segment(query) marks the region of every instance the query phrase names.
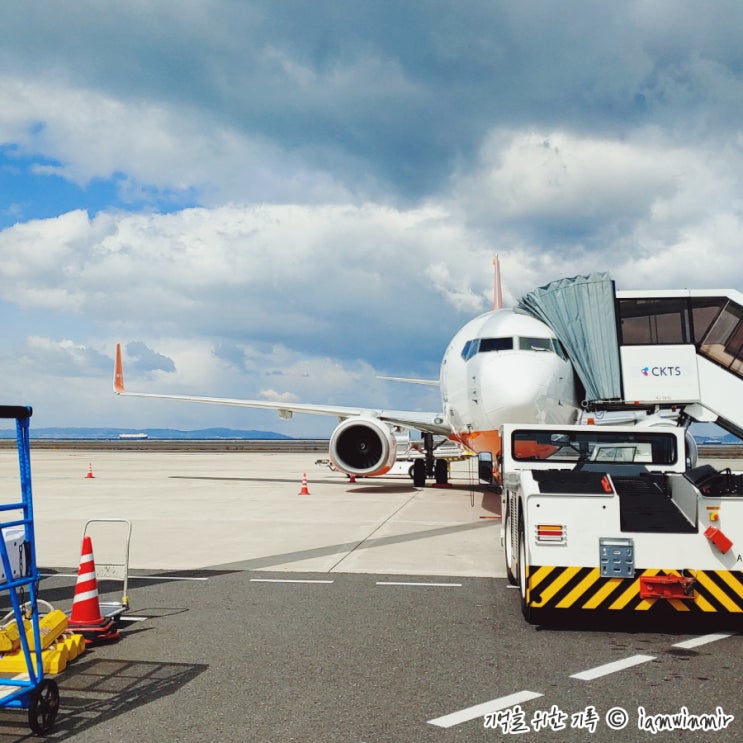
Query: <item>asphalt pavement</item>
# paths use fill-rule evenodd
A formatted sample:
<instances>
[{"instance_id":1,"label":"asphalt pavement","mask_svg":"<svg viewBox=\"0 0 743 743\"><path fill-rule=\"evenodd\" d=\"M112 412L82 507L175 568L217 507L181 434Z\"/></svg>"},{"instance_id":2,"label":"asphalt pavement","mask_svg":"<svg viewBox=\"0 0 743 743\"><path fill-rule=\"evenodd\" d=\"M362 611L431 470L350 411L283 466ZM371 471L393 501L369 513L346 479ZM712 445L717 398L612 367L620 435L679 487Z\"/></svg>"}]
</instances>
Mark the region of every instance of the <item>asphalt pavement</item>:
<instances>
[{"instance_id":1,"label":"asphalt pavement","mask_svg":"<svg viewBox=\"0 0 743 743\"><path fill-rule=\"evenodd\" d=\"M32 456L41 598L67 610L72 602L82 530L89 519L125 519L132 525L127 590L131 605L118 642L91 648L58 676L62 705L50 740L127 741L388 742L502 740L552 741L657 740L738 741L743 739L743 701L740 697L743 641L737 626L650 625L625 616L610 624L594 621L553 626L528 626L521 617L517 591L507 586L499 544L498 498L473 484L468 462L454 465L452 489L416 489L404 478L349 483L345 477L315 464L315 454L230 454L43 451ZM126 545L118 522L90 522L97 565L117 565ZM30 738L21 712L1 711L0 742ZM102 600L120 598L123 586L118 577L98 581ZM0 451L0 477L4 489L12 485L13 460ZM670 716L687 729L657 733ZM719 729L700 733L688 729L703 722ZM308 494L300 496L302 475L307 474Z\"/></svg>"}]
</instances>

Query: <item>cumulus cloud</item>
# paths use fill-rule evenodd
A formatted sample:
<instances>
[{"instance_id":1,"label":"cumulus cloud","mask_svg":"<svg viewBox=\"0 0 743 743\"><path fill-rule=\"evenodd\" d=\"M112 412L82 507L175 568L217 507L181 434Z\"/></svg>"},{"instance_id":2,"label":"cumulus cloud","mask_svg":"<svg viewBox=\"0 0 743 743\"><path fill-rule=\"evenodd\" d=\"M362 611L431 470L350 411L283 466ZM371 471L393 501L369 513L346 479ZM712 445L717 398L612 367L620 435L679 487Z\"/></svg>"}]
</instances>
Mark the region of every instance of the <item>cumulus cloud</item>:
<instances>
[{"instance_id":1,"label":"cumulus cloud","mask_svg":"<svg viewBox=\"0 0 743 743\"><path fill-rule=\"evenodd\" d=\"M131 342L126 344L126 351L129 358L133 360L133 368L137 371L144 371L149 372L154 371L175 372L175 365L173 360L162 354L158 353L142 342Z\"/></svg>"},{"instance_id":2,"label":"cumulus cloud","mask_svg":"<svg viewBox=\"0 0 743 743\"><path fill-rule=\"evenodd\" d=\"M740 176L743 153L734 147L717 148L701 144L680 146L656 129L636 132L632 139L585 138L563 131L494 131L484 142L477 168L453 180L453 200L465 223L511 242L504 260L518 256L524 279L584 273L591 270L610 270L631 289L632 282L655 288L675 287L682 278L685 286L698 285L702 275L709 279L723 275L741 282L735 245L740 239L741 213L738 196L743 186ZM676 268L672 271L652 270L656 260ZM703 273L697 271L704 262Z\"/></svg>"},{"instance_id":3,"label":"cumulus cloud","mask_svg":"<svg viewBox=\"0 0 743 743\"><path fill-rule=\"evenodd\" d=\"M30 371L40 369L49 375L65 377L77 376L86 377L98 377L104 369L108 370L110 366L108 358L94 349L67 339L58 341L38 336L28 336L20 351L18 357L19 366Z\"/></svg>"},{"instance_id":4,"label":"cumulus cloud","mask_svg":"<svg viewBox=\"0 0 743 743\"><path fill-rule=\"evenodd\" d=\"M82 212L71 212L55 219L19 224L0 232L0 256L14 280L0 287L0 297L20 305L94 317L100 322L118 323L134 332L145 326L175 335L204 332L213 336L250 337L272 343L289 341L306 349L336 338L337 353L346 357L374 351L369 341L386 336L392 349L408 342L394 334L409 325L411 310L428 302L435 293L442 293L452 309L469 311L477 305L477 291L469 287L465 272L459 271L457 292L442 291L441 278L427 273L426 266L457 244L459 267L485 265L482 245L467 251L468 237L438 209L397 210L372 204L364 206L228 206L217 209L192 209L168 215L99 214L92 219ZM433 338L438 329L425 322L418 323L422 341ZM460 297L469 297L465 308Z\"/></svg>"},{"instance_id":5,"label":"cumulus cloud","mask_svg":"<svg viewBox=\"0 0 743 743\"><path fill-rule=\"evenodd\" d=\"M14 142L14 156L41 156L45 160L31 167L37 175L59 177L86 188L94 179L113 180L123 202L212 203L229 199L330 201L348 198L348 190L321 166L314 167L261 135L240 131L227 122L216 120L208 110L191 109L148 100L129 101L95 90L71 86L56 79L0 78L0 142Z\"/></svg>"},{"instance_id":6,"label":"cumulus cloud","mask_svg":"<svg viewBox=\"0 0 743 743\"><path fill-rule=\"evenodd\" d=\"M447 304L459 310L473 314L483 311L487 306L482 295L474 291L467 278L461 275L453 276L450 267L443 263L426 266L425 273L432 283L433 288L446 300Z\"/></svg>"},{"instance_id":7,"label":"cumulus cloud","mask_svg":"<svg viewBox=\"0 0 743 743\"><path fill-rule=\"evenodd\" d=\"M501 258L506 303L553 279L607 269L621 288L740 286L743 152L740 130L743 57L737 34L743 18L741 3L721 1L701 14L693 2L598 4L575 0L534 10L524 3L410 4L403 9L383 3L337 2L182 2L177 8L138 0L105 8L84 0L72 9L55 4L15 4L6 11L0 63L0 185L13 199L2 207L0 300L12 325L13 350L0 357L7 392L38 398L48 410L60 410L59 382L92 420L108 414L152 421L170 404L112 398L109 381L115 342L125 344L127 383L175 393L436 408L428 392L371 381L377 373L435 378L441 353L459 325L491 304L493 254ZM167 407L180 424L245 420L245 411Z\"/></svg>"},{"instance_id":8,"label":"cumulus cloud","mask_svg":"<svg viewBox=\"0 0 743 743\"><path fill-rule=\"evenodd\" d=\"M264 389L259 392L259 398L266 401L290 403L299 402L299 398L296 394L289 392L281 392L271 389Z\"/></svg>"},{"instance_id":9,"label":"cumulus cloud","mask_svg":"<svg viewBox=\"0 0 743 743\"><path fill-rule=\"evenodd\" d=\"M694 219L707 210L716 208L721 198L730 197L739 185L740 154L709 149L702 145L680 147L652 130L637 132L632 139L596 139L562 131L494 131L484 142L477 168L455 181L454 188L463 210L472 221L492 225L541 225L546 234L559 235L563 224L576 224L584 234L601 232L607 225L631 224L638 220L658 220L664 217Z\"/></svg>"}]
</instances>

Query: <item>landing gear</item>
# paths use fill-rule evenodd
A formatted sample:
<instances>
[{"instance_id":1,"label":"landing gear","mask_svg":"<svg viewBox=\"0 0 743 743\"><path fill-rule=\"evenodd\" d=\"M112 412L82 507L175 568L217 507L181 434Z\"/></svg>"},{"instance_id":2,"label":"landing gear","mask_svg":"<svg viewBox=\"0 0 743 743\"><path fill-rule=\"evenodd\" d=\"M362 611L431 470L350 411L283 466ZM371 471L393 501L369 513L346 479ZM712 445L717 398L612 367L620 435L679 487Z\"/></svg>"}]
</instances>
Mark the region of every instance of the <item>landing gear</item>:
<instances>
[{"instance_id":1,"label":"landing gear","mask_svg":"<svg viewBox=\"0 0 743 743\"><path fill-rule=\"evenodd\" d=\"M424 446L425 460L426 475L430 477L434 476L435 459L434 456L434 441L433 434L423 432L422 437Z\"/></svg>"},{"instance_id":2,"label":"landing gear","mask_svg":"<svg viewBox=\"0 0 743 743\"><path fill-rule=\"evenodd\" d=\"M424 458L415 461L409 470L409 473L413 480L415 487L425 487L426 478L434 478L437 485L447 485L449 477L449 467L448 462L444 459L437 459L434 455L435 448L433 434L424 432L422 435L423 442Z\"/></svg>"}]
</instances>

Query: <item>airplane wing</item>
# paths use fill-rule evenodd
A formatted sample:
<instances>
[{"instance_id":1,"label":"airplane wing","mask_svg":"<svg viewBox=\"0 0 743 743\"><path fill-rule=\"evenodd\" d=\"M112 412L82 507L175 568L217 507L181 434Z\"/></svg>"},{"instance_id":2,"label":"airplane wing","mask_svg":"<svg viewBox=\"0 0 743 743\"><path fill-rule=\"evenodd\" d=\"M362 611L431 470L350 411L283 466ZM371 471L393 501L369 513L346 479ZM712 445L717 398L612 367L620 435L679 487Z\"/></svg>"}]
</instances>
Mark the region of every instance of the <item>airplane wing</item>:
<instances>
[{"instance_id":1,"label":"airplane wing","mask_svg":"<svg viewBox=\"0 0 743 743\"><path fill-rule=\"evenodd\" d=\"M113 385L114 391L119 395L175 400L199 403L236 406L263 409L276 410L280 418L289 419L294 412L338 417L340 420L361 416L369 416L394 425L447 436L451 434L451 428L446 423L443 413L432 413L409 411L395 411L356 407L314 404L276 402L260 400L253 400L136 392L130 392L125 390L121 349L121 345L117 343Z\"/></svg>"},{"instance_id":2,"label":"airplane wing","mask_svg":"<svg viewBox=\"0 0 743 743\"><path fill-rule=\"evenodd\" d=\"M385 376L378 375L376 378L388 381L393 381L428 386L433 386L438 387L440 383L439 380L409 378Z\"/></svg>"}]
</instances>

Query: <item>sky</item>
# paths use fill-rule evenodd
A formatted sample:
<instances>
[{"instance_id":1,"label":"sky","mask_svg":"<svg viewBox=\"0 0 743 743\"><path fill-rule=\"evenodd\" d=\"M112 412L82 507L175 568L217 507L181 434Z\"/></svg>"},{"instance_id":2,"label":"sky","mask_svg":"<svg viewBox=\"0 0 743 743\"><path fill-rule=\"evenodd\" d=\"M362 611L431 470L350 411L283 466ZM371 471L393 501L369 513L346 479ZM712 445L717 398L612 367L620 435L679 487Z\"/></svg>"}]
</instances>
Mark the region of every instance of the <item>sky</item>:
<instances>
[{"instance_id":1,"label":"sky","mask_svg":"<svg viewBox=\"0 0 743 743\"><path fill-rule=\"evenodd\" d=\"M555 279L607 270L619 289L743 288L743 4L736 0L644 0L622 2L441 0L127 0L39 0L5 5L0 50L0 316L4 319L0 363L4 403L33 405L33 426L85 426L260 429L296 436L329 436L335 420L301 414L286 422L270 412L114 396L111 383L115 343L123 344L129 390L439 411L437 390L379 380L378 375L437 378L442 354L457 329L492 302L492 256L500 256L506 304Z\"/></svg>"}]
</instances>

